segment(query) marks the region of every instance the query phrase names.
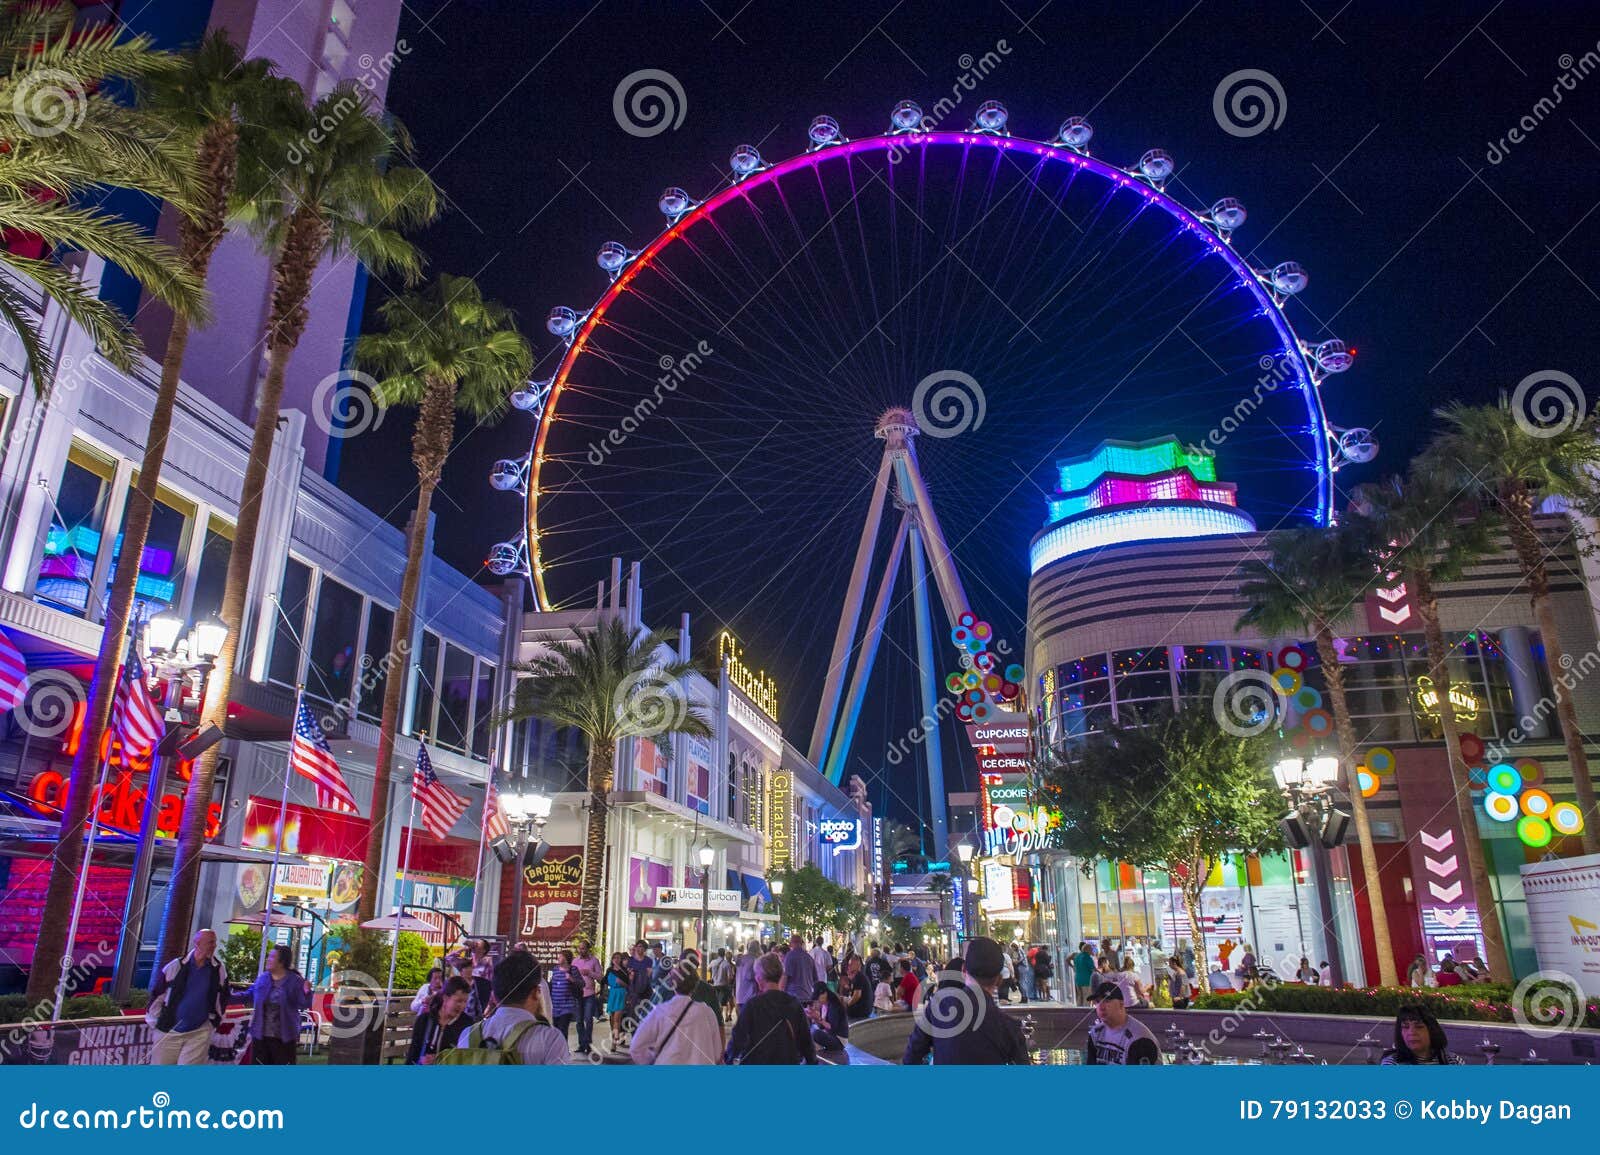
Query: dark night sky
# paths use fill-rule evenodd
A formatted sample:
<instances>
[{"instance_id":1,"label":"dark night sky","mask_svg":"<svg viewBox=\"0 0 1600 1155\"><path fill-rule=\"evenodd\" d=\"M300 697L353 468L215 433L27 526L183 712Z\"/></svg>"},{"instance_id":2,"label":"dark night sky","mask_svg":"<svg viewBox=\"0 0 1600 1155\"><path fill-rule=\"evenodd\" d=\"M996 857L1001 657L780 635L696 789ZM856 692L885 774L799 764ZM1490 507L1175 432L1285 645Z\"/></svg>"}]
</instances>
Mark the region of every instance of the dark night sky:
<instances>
[{"instance_id":1,"label":"dark night sky","mask_svg":"<svg viewBox=\"0 0 1600 1155\"><path fill-rule=\"evenodd\" d=\"M661 225L654 199L670 183L700 194L715 188L734 144L760 140L769 160L800 151L809 118L826 111L853 137L878 132L901 97L932 105L962 71L959 59L1007 43L1010 53L968 100L1003 99L1018 135L1048 139L1064 115L1089 112L1096 128L1095 153L1128 165L1148 146L1175 154L1185 203L1237 195L1253 214L1235 246L1260 265L1295 258L1314 278L1295 322L1304 338L1341 337L1360 350L1356 367L1323 388L1334 422L1377 427L1382 464L1340 475L1350 483L1399 466L1427 433L1432 407L1453 399L1485 401L1537 370L1563 370L1594 389L1600 265L1600 75L1589 74L1498 164L1485 156L1585 52L1600 51L1600 6L1569 3L1400 4L1356 2L1069 4L766 3L545 3L454 1L409 4L400 32L409 49L391 84L390 106L416 135L420 160L446 193L451 211L420 239L435 269L471 275L515 310L551 370L557 346L542 324L552 304L586 307L604 287L593 253L608 238L642 246ZM700 641L729 614L756 662L775 669L787 694L784 723L803 746L816 693L816 650L849 555L819 559L790 527L775 529L759 567L737 555L748 576L720 574L717 597L746 603L767 568L813 571L806 597L767 590L752 607L681 605L659 592L647 608L654 621L675 623L678 609L694 609ZM515 412L497 428L461 430L439 508L438 546L447 559L471 573L491 543L516 532L518 505L484 481L490 461L527 452L529 421ZM405 520L409 415L347 446L340 484L397 522ZM612 92L627 73L661 68L680 80L688 102L679 128L645 139L624 133L612 115ZM1271 72L1286 93L1282 124L1257 136L1230 136L1213 115L1212 96L1222 78L1243 68ZM994 571L984 610L1002 631L1021 627L1027 530L989 550L1010 560ZM875 701L886 734L912 720L909 667L894 656ZM715 555L717 501L690 515ZM1043 509L1032 490L1010 498L1027 506L1015 524L1037 528ZM945 529L957 538L971 506L952 501ZM996 420L989 450L1004 457L1007 425ZM740 449L721 464L738 479ZM799 390L772 406L808 404ZM598 569L568 586L592 588Z\"/></svg>"}]
</instances>

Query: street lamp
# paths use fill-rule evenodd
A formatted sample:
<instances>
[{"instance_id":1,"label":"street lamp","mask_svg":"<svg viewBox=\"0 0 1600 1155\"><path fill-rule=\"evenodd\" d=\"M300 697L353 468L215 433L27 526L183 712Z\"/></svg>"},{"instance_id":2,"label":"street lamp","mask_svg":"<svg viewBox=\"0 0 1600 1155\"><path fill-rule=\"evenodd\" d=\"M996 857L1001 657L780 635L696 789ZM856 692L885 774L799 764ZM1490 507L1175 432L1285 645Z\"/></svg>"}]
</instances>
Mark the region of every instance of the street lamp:
<instances>
[{"instance_id":1,"label":"street lamp","mask_svg":"<svg viewBox=\"0 0 1600 1155\"><path fill-rule=\"evenodd\" d=\"M512 858L514 862L518 846L522 847L522 858L524 867L538 867L549 850L543 838L543 830L553 808L553 798L536 791L525 792L518 791L501 795L500 802L511 831Z\"/></svg>"},{"instance_id":2,"label":"street lamp","mask_svg":"<svg viewBox=\"0 0 1600 1155\"><path fill-rule=\"evenodd\" d=\"M971 881L971 865L975 852L975 846L969 841L964 840L956 844L956 855L960 865L957 883L960 888L956 898L960 905L962 928L969 939L975 934L968 895L969 887L965 884Z\"/></svg>"},{"instance_id":3,"label":"street lamp","mask_svg":"<svg viewBox=\"0 0 1600 1155\"><path fill-rule=\"evenodd\" d=\"M214 614L184 635L185 619L167 611L149 618L145 623L138 642L149 669L164 685L162 702L166 732L151 760L134 861L116 957L111 991L113 999L126 1000L131 990L142 938L158 836L158 821L167 778L185 724L182 709L185 688L192 681L196 684L196 702L203 705L208 678L228 636L228 627ZM223 737L213 726L205 736L190 735L183 746L191 759Z\"/></svg>"},{"instance_id":4,"label":"street lamp","mask_svg":"<svg viewBox=\"0 0 1600 1155\"><path fill-rule=\"evenodd\" d=\"M773 878L770 883L771 888L774 898L774 912L777 918L777 931L780 936L782 931L781 908L781 897L785 886L783 878Z\"/></svg>"},{"instance_id":5,"label":"street lamp","mask_svg":"<svg viewBox=\"0 0 1600 1155\"><path fill-rule=\"evenodd\" d=\"M706 842L699 850L698 856L702 871L701 883L702 897L702 907L699 933L702 975L709 974L709 898L711 869L716 853L709 843L709 836Z\"/></svg>"},{"instance_id":6,"label":"street lamp","mask_svg":"<svg viewBox=\"0 0 1600 1155\"><path fill-rule=\"evenodd\" d=\"M1332 793L1340 771L1338 758L1323 756L1309 759L1294 757L1282 759L1273 766L1274 779L1292 808L1281 823L1286 843L1294 849L1310 849L1322 930L1323 948L1330 970L1330 984L1336 988L1344 985L1343 967L1332 895L1331 872L1328 851L1342 843L1350 821L1349 815L1333 807Z\"/></svg>"}]
</instances>

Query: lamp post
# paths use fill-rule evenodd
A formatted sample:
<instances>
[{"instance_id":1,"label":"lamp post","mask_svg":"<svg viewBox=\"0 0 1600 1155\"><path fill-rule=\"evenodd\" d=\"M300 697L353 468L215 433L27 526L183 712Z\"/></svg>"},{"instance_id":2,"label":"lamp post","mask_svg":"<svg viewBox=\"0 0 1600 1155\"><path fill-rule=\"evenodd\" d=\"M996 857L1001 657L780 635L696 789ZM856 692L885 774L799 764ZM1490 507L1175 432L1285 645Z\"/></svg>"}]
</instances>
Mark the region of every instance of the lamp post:
<instances>
[{"instance_id":1,"label":"lamp post","mask_svg":"<svg viewBox=\"0 0 1600 1155\"><path fill-rule=\"evenodd\" d=\"M771 888L774 898L775 913L777 917L777 931L780 938L782 933L781 898L785 886L783 878L773 878L770 883Z\"/></svg>"},{"instance_id":2,"label":"lamp post","mask_svg":"<svg viewBox=\"0 0 1600 1155\"><path fill-rule=\"evenodd\" d=\"M126 1000L132 988L148 904L158 833L159 816L170 766L178 759L173 747L174 732L185 726L182 708L183 688L193 678L197 686L197 701L203 701L208 678L230 630L216 614L197 624L182 638L185 621L174 613L157 615L147 622L139 638L143 655L164 686L162 703L167 733L151 761L134 861L118 945L111 992L114 999Z\"/></svg>"},{"instance_id":3,"label":"lamp post","mask_svg":"<svg viewBox=\"0 0 1600 1155\"><path fill-rule=\"evenodd\" d=\"M535 791L519 791L500 794L500 803L510 829L513 846L521 849L524 866L537 866L547 850L543 837L543 829L553 809L553 799L548 795Z\"/></svg>"},{"instance_id":4,"label":"lamp post","mask_svg":"<svg viewBox=\"0 0 1600 1155\"><path fill-rule=\"evenodd\" d=\"M961 905L962 924L968 938L973 937L975 930L973 925L969 898L971 877L971 864L976 850L971 842L964 840L956 845L957 856L961 869L957 882L960 888L958 899Z\"/></svg>"},{"instance_id":5,"label":"lamp post","mask_svg":"<svg viewBox=\"0 0 1600 1155\"><path fill-rule=\"evenodd\" d=\"M698 856L701 869L702 909L698 935L700 948L701 974L705 976L709 971L708 949L709 945L709 899L711 868L715 858L715 850L710 846L708 838L706 843L699 849Z\"/></svg>"},{"instance_id":6,"label":"lamp post","mask_svg":"<svg viewBox=\"0 0 1600 1155\"><path fill-rule=\"evenodd\" d=\"M1342 843L1349 817L1334 808L1331 793L1338 776L1339 763L1336 758L1323 756L1309 759L1293 757L1280 760L1273 768L1274 779L1292 808L1282 822L1286 841L1292 847L1310 850L1322 933L1322 948L1330 969L1330 984L1336 988L1344 986L1344 975L1332 893L1329 849Z\"/></svg>"}]
</instances>

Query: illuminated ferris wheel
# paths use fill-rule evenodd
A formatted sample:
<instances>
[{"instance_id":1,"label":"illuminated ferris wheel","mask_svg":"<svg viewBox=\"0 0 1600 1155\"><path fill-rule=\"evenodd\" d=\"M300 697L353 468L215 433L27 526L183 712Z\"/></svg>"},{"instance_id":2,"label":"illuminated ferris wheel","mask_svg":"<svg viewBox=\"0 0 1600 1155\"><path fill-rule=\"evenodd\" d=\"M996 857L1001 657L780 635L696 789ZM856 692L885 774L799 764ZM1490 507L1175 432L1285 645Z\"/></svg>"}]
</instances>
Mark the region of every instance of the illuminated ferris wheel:
<instances>
[{"instance_id":1,"label":"illuminated ferris wheel","mask_svg":"<svg viewBox=\"0 0 1600 1155\"><path fill-rule=\"evenodd\" d=\"M546 327L561 343L556 370L511 398L537 420L526 457L496 463L492 485L525 497L523 531L490 553L495 572L526 571L543 609L589 595L593 565L618 552L649 555L669 601L736 623L773 599L830 624L852 578L849 566L880 453L871 431L885 410L910 406L922 433L921 465L962 573L1000 632L1021 630L998 617L1026 578L1026 543L1039 524L1052 460L1107 440L1174 436L1222 457L1244 507L1262 527L1331 520L1334 471L1377 452L1369 430L1330 425L1324 406L1325 383L1351 366L1355 353L1333 334L1303 339L1293 318L1309 275L1296 261L1259 259L1238 243L1248 214L1233 196L1196 208L1179 199L1174 156L1152 147L1127 168L1092 153L1093 127L1071 116L1048 141L1015 136L1005 107L987 100L964 129L937 123L904 100L884 132L850 140L831 116L812 120L805 152L771 163L751 144L733 150L722 185L701 197L671 186L656 201L665 223L643 244L608 240L597 249L605 284L592 306L552 308ZM824 664L829 629L766 639Z\"/></svg>"}]
</instances>

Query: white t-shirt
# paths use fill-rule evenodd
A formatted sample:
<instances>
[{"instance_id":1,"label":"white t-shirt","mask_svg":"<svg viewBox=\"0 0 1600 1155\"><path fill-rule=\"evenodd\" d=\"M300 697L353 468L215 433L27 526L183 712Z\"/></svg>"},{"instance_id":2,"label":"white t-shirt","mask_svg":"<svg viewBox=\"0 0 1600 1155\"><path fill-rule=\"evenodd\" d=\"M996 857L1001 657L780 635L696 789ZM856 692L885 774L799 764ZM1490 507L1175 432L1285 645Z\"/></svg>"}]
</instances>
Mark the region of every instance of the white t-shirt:
<instances>
[{"instance_id":1,"label":"white t-shirt","mask_svg":"<svg viewBox=\"0 0 1600 1155\"><path fill-rule=\"evenodd\" d=\"M639 1026L633 1037L629 1053L633 1063L639 1065L710 1065L722 1062L723 1042L717 1015L708 1005L685 995L679 994L654 1007Z\"/></svg>"},{"instance_id":2,"label":"white t-shirt","mask_svg":"<svg viewBox=\"0 0 1600 1155\"><path fill-rule=\"evenodd\" d=\"M1128 1052L1139 1040L1147 1040L1156 1050L1156 1061L1159 1061L1159 1047L1152 1032L1136 1019L1128 1017L1121 1028L1112 1029L1098 1019L1089 1029L1089 1038L1094 1043L1095 1063L1102 1065L1126 1065L1128 1061Z\"/></svg>"},{"instance_id":3,"label":"white t-shirt","mask_svg":"<svg viewBox=\"0 0 1600 1155\"><path fill-rule=\"evenodd\" d=\"M895 993L889 982L879 982L874 991L874 1010L881 1013L887 1013L895 1010Z\"/></svg>"},{"instance_id":4,"label":"white t-shirt","mask_svg":"<svg viewBox=\"0 0 1600 1155\"><path fill-rule=\"evenodd\" d=\"M833 964L833 957L826 947L814 947L810 953L817 970L817 982L826 982L827 975Z\"/></svg>"}]
</instances>

